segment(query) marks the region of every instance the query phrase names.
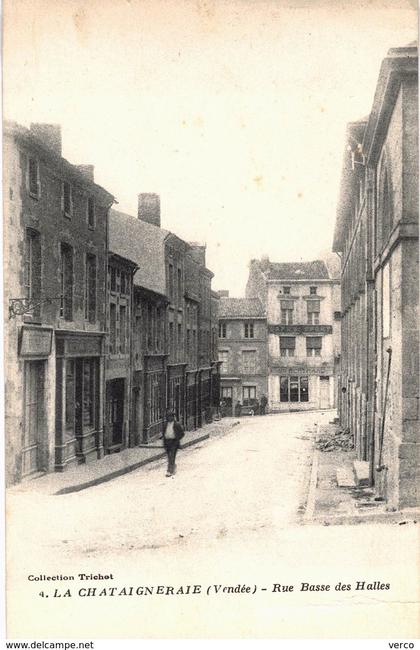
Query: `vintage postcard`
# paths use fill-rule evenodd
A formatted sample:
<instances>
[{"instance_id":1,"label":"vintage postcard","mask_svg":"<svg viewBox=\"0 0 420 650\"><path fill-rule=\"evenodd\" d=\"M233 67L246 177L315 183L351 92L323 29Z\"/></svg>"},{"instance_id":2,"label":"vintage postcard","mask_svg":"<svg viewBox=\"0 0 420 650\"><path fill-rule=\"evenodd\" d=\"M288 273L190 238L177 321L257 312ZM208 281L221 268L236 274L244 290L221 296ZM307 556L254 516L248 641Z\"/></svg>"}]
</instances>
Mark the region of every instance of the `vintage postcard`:
<instances>
[{"instance_id":1,"label":"vintage postcard","mask_svg":"<svg viewBox=\"0 0 420 650\"><path fill-rule=\"evenodd\" d=\"M109 639L416 639L419 632L419 577L418 94L417 2L403 0L3 0L3 208L6 555L7 639L74 639L79 649Z\"/></svg>"}]
</instances>

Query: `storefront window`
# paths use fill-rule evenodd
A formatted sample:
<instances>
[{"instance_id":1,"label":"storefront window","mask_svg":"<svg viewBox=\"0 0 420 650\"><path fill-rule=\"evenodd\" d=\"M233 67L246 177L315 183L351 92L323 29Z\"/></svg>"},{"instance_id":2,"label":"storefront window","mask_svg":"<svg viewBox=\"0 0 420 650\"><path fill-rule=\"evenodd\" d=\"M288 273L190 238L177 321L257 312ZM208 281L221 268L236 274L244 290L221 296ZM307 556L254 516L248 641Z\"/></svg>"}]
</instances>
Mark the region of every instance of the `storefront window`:
<instances>
[{"instance_id":1,"label":"storefront window","mask_svg":"<svg viewBox=\"0 0 420 650\"><path fill-rule=\"evenodd\" d=\"M67 360L66 365L66 378L65 401L65 427L66 433L69 438L73 438L75 434L75 362L72 360Z\"/></svg>"},{"instance_id":2,"label":"storefront window","mask_svg":"<svg viewBox=\"0 0 420 650\"><path fill-rule=\"evenodd\" d=\"M95 420L94 379L95 379L94 374L95 368L93 359L85 359L83 362L83 423L84 427L95 427Z\"/></svg>"}]
</instances>

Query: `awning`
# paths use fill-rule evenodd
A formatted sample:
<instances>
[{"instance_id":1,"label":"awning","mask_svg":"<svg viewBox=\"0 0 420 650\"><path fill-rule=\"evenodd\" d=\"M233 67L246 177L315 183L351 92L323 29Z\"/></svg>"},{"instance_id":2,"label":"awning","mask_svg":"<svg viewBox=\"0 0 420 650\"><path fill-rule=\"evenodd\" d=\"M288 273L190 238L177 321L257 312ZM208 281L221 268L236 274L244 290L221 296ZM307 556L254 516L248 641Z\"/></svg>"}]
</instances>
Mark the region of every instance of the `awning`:
<instances>
[{"instance_id":1,"label":"awning","mask_svg":"<svg viewBox=\"0 0 420 650\"><path fill-rule=\"evenodd\" d=\"M322 348L322 337L306 337L306 345L307 349L311 348L320 349Z\"/></svg>"},{"instance_id":2,"label":"awning","mask_svg":"<svg viewBox=\"0 0 420 650\"><path fill-rule=\"evenodd\" d=\"M280 349L295 349L295 337L285 337L281 336L280 339Z\"/></svg>"},{"instance_id":3,"label":"awning","mask_svg":"<svg viewBox=\"0 0 420 650\"><path fill-rule=\"evenodd\" d=\"M307 309L308 313L313 312L320 312L320 301L318 300L308 300L307 303Z\"/></svg>"}]
</instances>

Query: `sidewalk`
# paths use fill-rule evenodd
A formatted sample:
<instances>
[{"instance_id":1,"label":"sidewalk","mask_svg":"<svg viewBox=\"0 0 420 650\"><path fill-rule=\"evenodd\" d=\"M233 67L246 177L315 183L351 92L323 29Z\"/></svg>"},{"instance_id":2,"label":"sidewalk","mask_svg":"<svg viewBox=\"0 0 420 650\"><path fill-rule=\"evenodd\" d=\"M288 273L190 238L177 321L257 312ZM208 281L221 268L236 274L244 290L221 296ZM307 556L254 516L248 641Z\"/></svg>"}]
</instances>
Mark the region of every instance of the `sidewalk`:
<instances>
[{"instance_id":1,"label":"sidewalk","mask_svg":"<svg viewBox=\"0 0 420 650\"><path fill-rule=\"evenodd\" d=\"M26 492L56 495L62 495L83 490L108 481L165 457L165 453L162 440L158 440L149 445L126 449L118 453L107 455L103 458L81 465L74 465L63 473L54 472L40 475L23 481L19 484L8 489L8 491L18 493ZM228 432L239 423L238 419L229 417L205 425L199 429L192 431L186 431L181 444L181 450L213 437L217 437Z\"/></svg>"},{"instance_id":2,"label":"sidewalk","mask_svg":"<svg viewBox=\"0 0 420 650\"><path fill-rule=\"evenodd\" d=\"M375 488L357 486L339 487L337 481L337 468L349 475L353 474L353 463L356 459L356 454L354 450L335 449L331 451L321 451L314 446L314 451L311 476L308 496L304 518L304 523L309 524L337 525L367 523L393 523L401 525L410 522L416 523L420 517L420 511L416 508L409 508L399 511L388 511L386 502L375 501ZM326 435L330 435L339 430L339 425L331 424L319 426L314 442Z\"/></svg>"}]
</instances>

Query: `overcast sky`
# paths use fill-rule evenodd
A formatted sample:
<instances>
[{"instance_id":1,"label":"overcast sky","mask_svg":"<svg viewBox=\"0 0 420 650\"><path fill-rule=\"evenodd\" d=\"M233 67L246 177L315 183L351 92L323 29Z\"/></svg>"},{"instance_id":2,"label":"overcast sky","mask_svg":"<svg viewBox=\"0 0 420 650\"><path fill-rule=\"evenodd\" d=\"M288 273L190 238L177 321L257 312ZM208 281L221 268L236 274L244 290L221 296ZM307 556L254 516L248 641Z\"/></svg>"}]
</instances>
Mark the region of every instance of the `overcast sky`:
<instances>
[{"instance_id":1,"label":"overcast sky","mask_svg":"<svg viewBox=\"0 0 420 650\"><path fill-rule=\"evenodd\" d=\"M265 254L277 262L316 258L320 251L331 248L346 123L370 112L381 60L389 48L406 44L417 37L416 1L334 0L204 0L167 2L130 0L6 0L5 26L4 116L26 125L33 121L61 123L63 131L63 155L74 163L94 163L96 181L116 196L120 209L136 215L138 192L155 192L161 195L162 225L188 240L207 242L207 264L215 274L213 288L229 288L232 295L243 295L250 259Z\"/></svg>"}]
</instances>

